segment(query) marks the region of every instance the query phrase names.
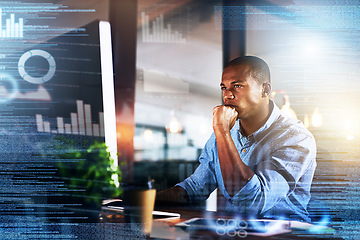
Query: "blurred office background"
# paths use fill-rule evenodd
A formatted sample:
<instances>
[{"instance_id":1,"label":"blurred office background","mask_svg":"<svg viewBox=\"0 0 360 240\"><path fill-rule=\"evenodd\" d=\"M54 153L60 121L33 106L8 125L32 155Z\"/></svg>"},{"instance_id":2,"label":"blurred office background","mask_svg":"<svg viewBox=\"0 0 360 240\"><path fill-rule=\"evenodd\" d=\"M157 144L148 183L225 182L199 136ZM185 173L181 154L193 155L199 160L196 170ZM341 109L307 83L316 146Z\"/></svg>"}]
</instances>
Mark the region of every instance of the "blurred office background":
<instances>
[{"instance_id":1,"label":"blurred office background","mask_svg":"<svg viewBox=\"0 0 360 240\"><path fill-rule=\"evenodd\" d=\"M271 67L273 98L279 107L301 120L316 138L318 150L317 161L318 165L314 179L311 213L318 222L334 221L338 227L347 229L345 236L357 235L357 230L351 219L358 215L359 209L352 201L359 198L358 192L359 166L358 162L359 148L359 70L357 66L360 60L358 38L360 24L358 19L360 2L356 1L222 1L150 1L139 0L137 14L136 77L134 156L135 168L135 177L148 175L159 180L160 188L172 186L170 185L182 180L194 170L200 152L211 133L212 109L215 105L221 104L221 95L219 85L223 64L237 56L244 55L254 55L263 58Z\"/></svg>"}]
</instances>

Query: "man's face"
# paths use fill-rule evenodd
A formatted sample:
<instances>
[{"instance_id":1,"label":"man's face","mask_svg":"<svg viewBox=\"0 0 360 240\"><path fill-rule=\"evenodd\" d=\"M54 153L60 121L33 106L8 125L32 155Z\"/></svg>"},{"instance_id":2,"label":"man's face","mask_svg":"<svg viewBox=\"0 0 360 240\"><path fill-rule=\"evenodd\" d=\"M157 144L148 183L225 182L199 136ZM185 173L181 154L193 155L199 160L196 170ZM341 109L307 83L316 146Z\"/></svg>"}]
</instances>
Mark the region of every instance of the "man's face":
<instances>
[{"instance_id":1,"label":"man's face","mask_svg":"<svg viewBox=\"0 0 360 240\"><path fill-rule=\"evenodd\" d=\"M222 75L222 80L220 85L222 90L223 96L224 105L234 107L238 113L238 117L240 120L250 118L256 116L259 112L263 110L265 105L268 101L266 97L264 97L263 92L263 84L258 83L251 75L251 70L249 66L245 65L240 65L236 66L230 66L225 68Z\"/></svg>"}]
</instances>

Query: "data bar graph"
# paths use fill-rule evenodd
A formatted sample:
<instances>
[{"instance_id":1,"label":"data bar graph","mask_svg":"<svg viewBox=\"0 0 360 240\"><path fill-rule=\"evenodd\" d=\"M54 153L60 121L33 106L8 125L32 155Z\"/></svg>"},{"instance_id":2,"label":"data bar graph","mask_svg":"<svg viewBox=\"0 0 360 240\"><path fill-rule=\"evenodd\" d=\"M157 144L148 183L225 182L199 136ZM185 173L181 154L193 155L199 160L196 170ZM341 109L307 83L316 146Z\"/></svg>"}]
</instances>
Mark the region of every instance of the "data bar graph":
<instances>
[{"instance_id":1,"label":"data bar graph","mask_svg":"<svg viewBox=\"0 0 360 240\"><path fill-rule=\"evenodd\" d=\"M77 107L78 117L79 133L81 135L85 135L85 125L84 110L84 106L83 101L79 100L77 100Z\"/></svg>"},{"instance_id":2,"label":"data bar graph","mask_svg":"<svg viewBox=\"0 0 360 240\"><path fill-rule=\"evenodd\" d=\"M93 127L94 134L92 135L96 136L100 136L99 124L94 124Z\"/></svg>"},{"instance_id":3,"label":"data bar graph","mask_svg":"<svg viewBox=\"0 0 360 240\"><path fill-rule=\"evenodd\" d=\"M142 41L144 42L155 43L186 43L186 39L183 35L183 34L178 31L176 31L172 30L172 26L168 23L165 27L164 21L164 17L162 13L157 17L150 24L149 20L149 16L144 13L146 12L141 12L142 29Z\"/></svg>"},{"instance_id":4,"label":"data bar graph","mask_svg":"<svg viewBox=\"0 0 360 240\"><path fill-rule=\"evenodd\" d=\"M77 109L77 113L70 113L70 123L65 123L63 117L56 117L57 128L52 130L49 121L44 121L44 117L40 114L35 114L37 130L38 132L53 133L63 134L82 135L100 137L105 137L104 126L104 113L99 111L99 123L93 123L91 115L91 104L84 104L82 100L76 100Z\"/></svg>"},{"instance_id":5,"label":"data bar graph","mask_svg":"<svg viewBox=\"0 0 360 240\"><path fill-rule=\"evenodd\" d=\"M72 133L71 128L71 124L65 124L65 134L71 134Z\"/></svg>"},{"instance_id":6,"label":"data bar graph","mask_svg":"<svg viewBox=\"0 0 360 240\"><path fill-rule=\"evenodd\" d=\"M84 106L85 116L86 135L91 136L93 135L94 129L93 131L94 127L92 124L91 111L91 106L89 104L85 104Z\"/></svg>"},{"instance_id":7,"label":"data bar graph","mask_svg":"<svg viewBox=\"0 0 360 240\"><path fill-rule=\"evenodd\" d=\"M0 38L23 38L24 34L23 35L24 26L24 22L23 18L19 18L17 23L16 21L15 23L15 14L10 14L10 18L5 19L3 22L2 15L3 12L1 8L0 9Z\"/></svg>"},{"instance_id":8,"label":"data bar graph","mask_svg":"<svg viewBox=\"0 0 360 240\"><path fill-rule=\"evenodd\" d=\"M78 127L78 118L76 113L71 113L71 126L72 132L73 134L77 135L79 134Z\"/></svg>"},{"instance_id":9,"label":"data bar graph","mask_svg":"<svg viewBox=\"0 0 360 240\"><path fill-rule=\"evenodd\" d=\"M44 131L49 132L50 132L50 122L46 122L48 121L44 122Z\"/></svg>"},{"instance_id":10,"label":"data bar graph","mask_svg":"<svg viewBox=\"0 0 360 240\"><path fill-rule=\"evenodd\" d=\"M58 129L58 133L63 134L65 133L65 129L64 122L62 117L57 117L57 123Z\"/></svg>"}]
</instances>

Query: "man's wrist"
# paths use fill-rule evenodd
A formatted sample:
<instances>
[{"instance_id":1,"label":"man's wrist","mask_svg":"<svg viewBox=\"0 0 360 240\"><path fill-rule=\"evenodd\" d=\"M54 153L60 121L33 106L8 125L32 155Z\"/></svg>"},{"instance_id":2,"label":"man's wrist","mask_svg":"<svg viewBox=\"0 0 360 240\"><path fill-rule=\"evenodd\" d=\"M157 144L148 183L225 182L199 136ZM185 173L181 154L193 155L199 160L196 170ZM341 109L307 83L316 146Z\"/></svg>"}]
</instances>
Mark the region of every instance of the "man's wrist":
<instances>
[{"instance_id":1,"label":"man's wrist","mask_svg":"<svg viewBox=\"0 0 360 240\"><path fill-rule=\"evenodd\" d=\"M226 127L220 126L213 126L213 129L216 136L219 135L224 136L228 134L230 134L230 129Z\"/></svg>"}]
</instances>

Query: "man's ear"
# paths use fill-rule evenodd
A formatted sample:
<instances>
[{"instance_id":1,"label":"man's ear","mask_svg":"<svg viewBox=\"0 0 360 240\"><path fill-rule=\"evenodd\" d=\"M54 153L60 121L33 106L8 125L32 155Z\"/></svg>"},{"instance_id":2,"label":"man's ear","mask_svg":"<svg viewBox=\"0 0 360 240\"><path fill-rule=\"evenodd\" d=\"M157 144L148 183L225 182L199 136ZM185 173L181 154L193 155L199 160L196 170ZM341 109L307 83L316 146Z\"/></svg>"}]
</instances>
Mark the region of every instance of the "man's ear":
<instances>
[{"instance_id":1,"label":"man's ear","mask_svg":"<svg viewBox=\"0 0 360 240\"><path fill-rule=\"evenodd\" d=\"M265 83L263 83L262 86L262 97L269 97L269 96L271 92L271 83L267 82Z\"/></svg>"}]
</instances>

